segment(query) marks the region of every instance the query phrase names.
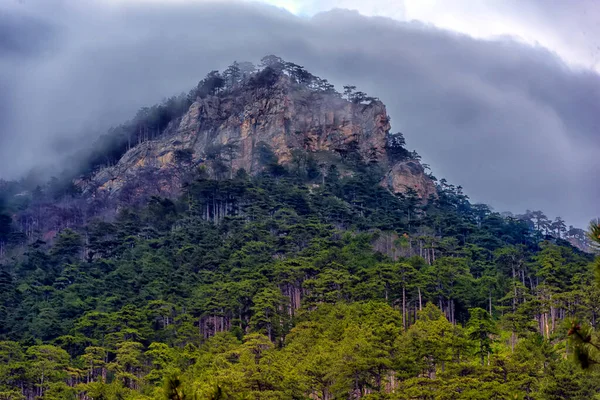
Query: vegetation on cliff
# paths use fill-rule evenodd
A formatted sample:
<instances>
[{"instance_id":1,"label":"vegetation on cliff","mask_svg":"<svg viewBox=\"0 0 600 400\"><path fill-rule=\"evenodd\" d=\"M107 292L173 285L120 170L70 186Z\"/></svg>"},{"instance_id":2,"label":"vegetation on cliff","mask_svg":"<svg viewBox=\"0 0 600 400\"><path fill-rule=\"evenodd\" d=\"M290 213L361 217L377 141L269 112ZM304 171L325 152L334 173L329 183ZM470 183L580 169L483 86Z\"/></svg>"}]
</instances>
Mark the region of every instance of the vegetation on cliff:
<instances>
[{"instance_id":1,"label":"vegetation on cliff","mask_svg":"<svg viewBox=\"0 0 600 400\"><path fill-rule=\"evenodd\" d=\"M381 185L382 165L349 154L328 165L318 163L307 153L299 152L293 162L281 163L267 143L257 147L260 172L250 175L243 169L233 170L225 158L188 166L179 197L150 196L145 204L120 202L116 213L99 199L81 194L71 182L58 180L24 193L24 183L4 183L0 211L0 399L352 399L592 399L600 389L600 377L594 369L583 370L570 359L595 343L592 333L584 346L573 335L598 325L600 288L594 284L593 258L565 241L583 233L531 210L522 216L502 215L481 204L472 204L460 188L439 179L435 194L424 200L411 188L396 194ZM223 73L210 73L191 97L210 96L243 76L250 66L240 64ZM409 157L402 136L395 136L387 147L391 157ZM250 77L268 85L278 63ZM358 103L374 101L349 86L347 96ZM308 79L301 68L288 70L300 83ZM224 171L215 177L212 162ZM321 80L319 90L334 90ZM185 166L185 152L177 160Z\"/></svg>"}]
</instances>

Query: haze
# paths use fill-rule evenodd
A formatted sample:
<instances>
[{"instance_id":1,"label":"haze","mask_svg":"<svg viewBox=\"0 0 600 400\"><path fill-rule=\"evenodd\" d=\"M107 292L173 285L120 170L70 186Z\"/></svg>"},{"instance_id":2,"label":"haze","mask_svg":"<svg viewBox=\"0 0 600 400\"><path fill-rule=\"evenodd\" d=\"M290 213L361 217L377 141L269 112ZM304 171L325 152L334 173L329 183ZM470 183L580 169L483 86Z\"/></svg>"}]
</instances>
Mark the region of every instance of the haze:
<instances>
[{"instance_id":1,"label":"haze","mask_svg":"<svg viewBox=\"0 0 600 400\"><path fill-rule=\"evenodd\" d=\"M327 7L344 7L344 2L278 2L284 9L258 3L171 1L145 1L5 0L0 6L0 178L18 178L34 167L53 165L56 171L67 167L68 156L78 148L89 146L106 128L130 118L138 108L191 88L211 69L222 69L234 60L258 61L264 54L277 54L338 85L351 84L384 101L392 118L392 130L403 132L410 148L416 149L438 177L463 186L473 200L490 204L498 211L522 212L526 209L542 209L551 217L562 215L569 223L583 227L599 212L594 200L600 197L600 164L596 160L600 147L600 77L597 66L598 8L587 1L565 10L565 2L531 2L521 11L514 2L490 2L470 10L465 1L443 2L438 7L416 8L415 2L376 1L367 6L354 2L346 3L367 15L341 9L327 11ZM428 23L407 19L420 17ZM384 14L398 19L376 17Z\"/></svg>"}]
</instances>

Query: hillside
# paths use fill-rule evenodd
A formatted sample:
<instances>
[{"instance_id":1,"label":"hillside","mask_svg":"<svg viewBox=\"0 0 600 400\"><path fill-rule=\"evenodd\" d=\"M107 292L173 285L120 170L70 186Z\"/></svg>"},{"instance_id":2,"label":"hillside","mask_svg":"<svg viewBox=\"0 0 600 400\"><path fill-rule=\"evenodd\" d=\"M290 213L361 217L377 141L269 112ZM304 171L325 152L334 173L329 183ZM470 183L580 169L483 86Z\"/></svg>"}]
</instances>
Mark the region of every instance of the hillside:
<instances>
[{"instance_id":1,"label":"hillside","mask_svg":"<svg viewBox=\"0 0 600 400\"><path fill-rule=\"evenodd\" d=\"M3 182L0 211L0 399L567 399L591 399L600 389L599 372L581 370L570 358L575 351L567 336L573 318L595 327L600 311L590 256L565 241L585 238L583 232L534 210L519 216L501 215L484 204L472 204L460 188L426 172L416 153L406 149L403 134L391 134L391 121L382 102L348 85L341 95L328 82L291 63L269 55L258 70L247 63L233 64L225 72L212 71L190 93L140 111L132 120L115 128L76 158L78 169L37 187L29 182Z\"/></svg>"},{"instance_id":2,"label":"hillside","mask_svg":"<svg viewBox=\"0 0 600 400\"><path fill-rule=\"evenodd\" d=\"M394 193L406 193L408 189L415 190L420 197L426 199L435 193L434 184L425 173L418 160L412 159L408 151L400 157L390 151L390 146L395 136L390 134L390 119L382 102L373 98L359 98L352 94L343 97L322 81L295 65L287 65L281 60L271 60L272 67L253 74L244 79L239 75L219 89L207 89L207 95L190 94L189 98L196 96L189 108L183 115L170 121L162 132L149 121L154 118L149 115L137 122L136 145L131 147L132 138L128 138L129 149L115 165L103 168L79 183L84 193L103 194L123 198L132 193L141 196L178 194L191 166L204 165L213 179L231 178L242 169L250 175L256 175L269 168L269 164L294 165L298 168L306 168L306 163L311 163L313 176L327 173L316 169L326 169L333 165L340 166L343 159L351 156L364 163L376 163L382 170L382 184ZM201 93L204 85L215 85L210 76L198 86ZM344 173L353 173L352 169L345 168Z\"/></svg>"}]
</instances>

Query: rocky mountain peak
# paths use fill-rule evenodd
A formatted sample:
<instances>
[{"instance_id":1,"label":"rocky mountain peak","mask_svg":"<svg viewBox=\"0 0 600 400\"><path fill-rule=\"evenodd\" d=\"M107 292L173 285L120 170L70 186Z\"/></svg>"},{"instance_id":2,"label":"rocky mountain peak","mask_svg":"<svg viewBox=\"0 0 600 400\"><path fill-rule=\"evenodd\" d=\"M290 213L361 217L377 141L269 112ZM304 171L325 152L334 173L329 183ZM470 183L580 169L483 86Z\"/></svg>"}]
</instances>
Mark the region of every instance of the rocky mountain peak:
<instances>
[{"instance_id":1,"label":"rocky mountain peak","mask_svg":"<svg viewBox=\"0 0 600 400\"><path fill-rule=\"evenodd\" d=\"M231 79L231 71L222 74L212 71L191 94L196 96L183 114L171 120L159 134L148 134L143 132L153 132L151 124L139 124L137 144L130 147L114 165L99 169L77 183L87 193L124 198L134 196L175 194L189 171L202 167L213 177L218 179L231 177L242 169L249 174L256 174L274 165L291 166L310 163L320 169L323 175L329 165L339 165L342 173L352 174L351 169L342 167L349 158L364 163L377 163L382 169L381 183L392 191L404 193L412 189L423 199L435 194L435 186L417 159L411 159L411 153L404 150L400 157L391 152L390 119L382 102L350 87L345 87L346 91L343 97L327 81L313 76L301 67L277 60L259 71Z\"/></svg>"}]
</instances>

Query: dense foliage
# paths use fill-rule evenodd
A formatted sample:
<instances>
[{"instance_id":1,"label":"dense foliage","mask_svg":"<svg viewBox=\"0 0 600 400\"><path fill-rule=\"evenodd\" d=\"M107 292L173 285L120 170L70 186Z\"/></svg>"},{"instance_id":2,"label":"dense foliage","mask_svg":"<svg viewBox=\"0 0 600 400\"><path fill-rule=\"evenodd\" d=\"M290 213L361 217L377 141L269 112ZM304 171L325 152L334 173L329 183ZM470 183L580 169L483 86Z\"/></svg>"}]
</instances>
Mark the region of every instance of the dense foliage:
<instances>
[{"instance_id":1,"label":"dense foliage","mask_svg":"<svg viewBox=\"0 0 600 400\"><path fill-rule=\"evenodd\" d=\"M154 197L143 209L123 209L112 223L98 220L76 230L63 229L51 247L39 240L29 245L24 256L5 261L1 271L0 312L0 380L3 398L138 398L356 398L529 398L589 398L600 386L596 375L586 376L566 359L567 319L574 317L596 324L600 292L592 282L588 256L557 239L547 240L521 220L503 217L484 206L471 204L459 189L445 183L439 185L439 196L423 204L413 194L395 196L379 186L372 166L358 166L355 176L339 177L334 168L314 184L304 171L286 170L284 175L268 173L251 179L240 170L232 179L209 180L201 172L178 201Z\"/></svg>"},{"instance_id":2,"label":"dense foliage","mask_svg":"<svg viewBox=\"0 0 600 400\"><path fill-rule=\"evenodd\" d=\"M600 375L592 368L583 370L569 358L574 354L584 361L582 349L596 346L594 333L600 314L600 288L595 284L591 256L576 249L563 238L583 240L583 232L533 210L519 216L496 213L483 204L471 204L460 188L439 180L436 195L424 202L413 190L394 195L380 185L381 167L347 155L336 164L320 165L308 153L296 152L292 163L281 166L267 144L258 145L264 172L254 178L230 168L221 148L207 153L207 165L219 165L218 179L210 179L205 166L195 169L178 199L154 197L144 206L121 207L117 215L86 212L98 204L79 193L71 180L56 180L25 193L23 183L0 182L0 317L0 399L453 399L592 399L600 389ZM85 170L112 164L133 144L159 134L195 98L230 90L243 81L256 85L266 84L281 70L317 90L336 92L330 84L296 65L268 55L259 73L250 63L235 63L222 73L213 71L190 93L149 109L107 136L105 147L98 147ZM392 158L417 157L406 149L402 134L390 135L388 149ZM356 102L376 100L348 85L343 96ZM584 345L567 337L587 339Z\"/></svg>"}]
</instances>

